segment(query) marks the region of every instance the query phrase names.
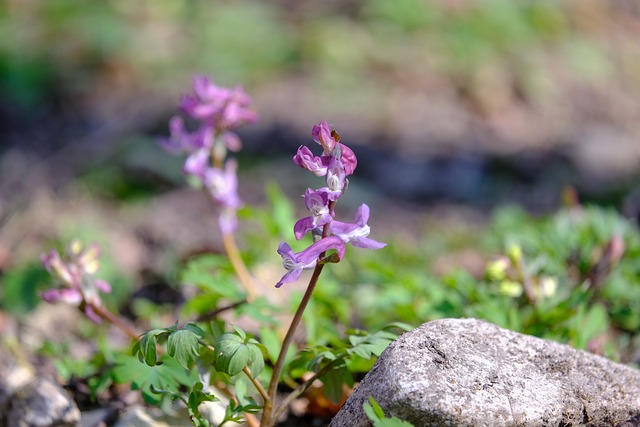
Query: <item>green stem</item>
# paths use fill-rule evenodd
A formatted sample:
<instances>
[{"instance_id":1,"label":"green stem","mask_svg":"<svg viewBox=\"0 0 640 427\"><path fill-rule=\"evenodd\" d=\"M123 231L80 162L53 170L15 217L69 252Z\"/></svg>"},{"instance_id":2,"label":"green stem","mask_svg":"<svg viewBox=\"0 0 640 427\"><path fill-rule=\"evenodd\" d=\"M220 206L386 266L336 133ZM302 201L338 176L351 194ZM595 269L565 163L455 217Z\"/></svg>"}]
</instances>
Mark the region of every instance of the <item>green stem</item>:
<instances>
[{"instance_id":1,"label":"green stem","mask_svg":"<svg viewBox=\"0 0 640 427\"><path fill-rule=\"evenodd\" d=\"M302 315L310 300L323 268L325 264L318 264L315 268L306 291L292 320L286 335L283 341L279 355L274 367L267 393L271 400L265 402L263 415L261 423L261 427L271 427L275 420L272 420L272 415L274 408L278 383L284 364L287 351L293 340L293 336L302 319Z\"/></svg>"},{"instance_id":2,"label":"green stem","mask_svg":"<svg viewBox=\"0 0 640 427\"><path fill-rule=\"evenodd\" d=\"M318 263L315 268L306 290L293 318L283 341L282 346L275 365L267 392L270 399L265 402L260 427L272 427L277 420L273 415L276 399L277 388L287 352L292 342L294 334L302 319L302 315L310 300L313 292L316 286L320 275L324 267L324 263ZM324 224L323 228L322 239L330 235L329 224ZM330 201L328 205L329 211L333 213L336 201ZM325 254L323 251L318 258L319 260L324 258ZM280 408L277 412L281 412Z\"/></svg>"},{"instance_id":3,"label":"green stem","mask_svg":"<svg viewBox=\"0 0 640 427\"><path fill-rule=\"evenodd\" d=\"M253 302L258 295L258 292L247 268L240 255L236 242L232 233L223 233L223 242L226 253L242 285L247 293L247 302Z\"/></svg>"}]
</instances>

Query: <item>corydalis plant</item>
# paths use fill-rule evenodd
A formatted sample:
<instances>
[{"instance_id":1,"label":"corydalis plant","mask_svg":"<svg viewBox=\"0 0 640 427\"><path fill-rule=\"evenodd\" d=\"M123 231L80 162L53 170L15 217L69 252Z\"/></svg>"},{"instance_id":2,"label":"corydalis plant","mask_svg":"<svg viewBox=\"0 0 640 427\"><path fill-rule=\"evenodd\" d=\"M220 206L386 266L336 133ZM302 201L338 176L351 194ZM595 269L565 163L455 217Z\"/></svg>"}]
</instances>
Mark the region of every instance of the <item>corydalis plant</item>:
<instances>
[{"instance_id":1,"label":"corydalis plant","mask_svg":"<svg viewBox=\"0 0 640 427\"><path fill-rule=\"evenodd\" d=\"M56 282L57 287L46 290L40 293L40 297L45 301L52 304L60 302L76 306L90 319L99 324L103 319L119 328L132 339L137 340L140 334L125 322L104 307L101 297L101 293L111 293L111 284L94 276L100 268L101 247L96 243L92 243L85 247L79 240L73 240L67 247L62 257L56 250L41 254L41 260L43 265L52 276Z\"/></svg>"},{"instance_id":2,"label":"corydalis plant","mask_svg":"<svg viewBox=\"0 0 640 427\"><path fill-rule=\"evenodd\" d=\"M193 80L193 93L182 97L179 107L186 115L200 124L195 131L189 132L180 116L176 116L171 119L169 125L171 136L163 141L163 145L172 152L188 154L182 171L194 179L207 193L210 199L219 207L218 222L223 239L225 250L247 293L250 301L258 296L251 277L240 255L233 234L238 226L237 211L243 204L238 194L237 163L234 159L225 160L228 151L239 151L243 145L234 130L242 124L255 122L257 115L250 107L251 99L240 87L226 88L214 84L205 76L196 76Z\"/></svg>"},{"instance_id":3,"label":"corydalis plant","mask_svg":"<svg viewBox=\"0 0 640 427\"><path fill-rule=\"evenodd\" d=\"M44 266L56 280L60 286L40 293L41 298L48 303L54 303L61 302L77 306L92 320L97 323L101 323L101 318L97 312L102 305L100 293L111 293L111 287L109 283L93 276L99 269L100 248L95 242L84 248L80 241L74 240L67 247L63 257L55 250L42 254L41 259Z\"/></svg>"},{"instance_id":4,"label":"corydalis plant","mask_svg":"<svg viewBox=\"0 0 640 427\"><path fill-rule=\"evenodd\" d=\"M287 272L275 286L278 287L298 280L302 271L310 269L314 270L304 295L292 320L275 363L271 380L267 392L269 399L265 400L261 426L268 427L274 425L287 401L278 406L276 401L277 387L288 349L325 264L331 262L338 262L344 257L346 250L345 245L349 243L357 247L375 249L383 248L385 244L369 238L370 228L367 223L369 216L369 207L364 203L357 209L354 223L335 221L335 206L348 188L348 177L355 171L357 164L356 156L350 148L340 142L340 137L335 130L331 130L326 121L314 126L311 133L314 140L323 148L321 156L315 156L308 147L301 146L293 158L295 164L311 172L316 176L325 178L325 185L315 190L307 189L304 195L305 205L312 215L299 219L294 226L294 234L298 241L311 231L313 243L304 250L296 253L286 242L282 242L277 249L283 260L283 265ZM326 256L328 250L336 250L330 256Z\"/></svg>"}]
</instances>

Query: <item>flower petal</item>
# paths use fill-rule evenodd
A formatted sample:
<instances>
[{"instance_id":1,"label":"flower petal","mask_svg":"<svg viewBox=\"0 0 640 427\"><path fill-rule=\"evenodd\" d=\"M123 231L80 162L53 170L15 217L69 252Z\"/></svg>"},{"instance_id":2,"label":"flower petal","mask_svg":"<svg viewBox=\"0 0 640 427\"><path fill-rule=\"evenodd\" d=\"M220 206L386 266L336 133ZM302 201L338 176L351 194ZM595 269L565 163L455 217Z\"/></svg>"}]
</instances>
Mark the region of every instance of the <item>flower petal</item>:
<instances>
[{"instance_id":1,"label":"flower petal","mask_svg":"<svg viewBox=\"0 0 640 427\"><path fill-rule=\"evenodd\" d=\"M386 243L381 242L365 237L358 237L351 240L351 244L356 247L367 249L380 249L386 246Z\"/></svg>"},{"instance_id":2,"label":"flower petal","mask_svg":"<svg viewBox=\"0 0 640 427\"><path fill-rule=\"evenodd\" d=\"M284 283L289 283L297 281L299 278L303 269L302 268L298 268L287 272L276 285L276 289L277 288L281 287Z\"/></svg>"},{"instance_id":3,"label":"flower petal","mask_svg":"<svg viewBox=\"0 0 640 427\"><path fill-rule=\"evenodd\" d=\"M294 234L297 240L299 240L309 231L315 228L314 218L310 216L309 217L305 217L297 221L294 226Z\"/></svg>"},{"instance_id":4,"label":"flower petal","mask_svg":"<svg viewBox=\"0 0 640 427\"><path fill-rule=\"evenodd\" d=\"M73 305L78 305L82 302L83 298L82 293L78 289L64 288L62 289L51 289L40 293L41 298L45 301L51 303L61 302Z\"/></svg>"}]
</instances>

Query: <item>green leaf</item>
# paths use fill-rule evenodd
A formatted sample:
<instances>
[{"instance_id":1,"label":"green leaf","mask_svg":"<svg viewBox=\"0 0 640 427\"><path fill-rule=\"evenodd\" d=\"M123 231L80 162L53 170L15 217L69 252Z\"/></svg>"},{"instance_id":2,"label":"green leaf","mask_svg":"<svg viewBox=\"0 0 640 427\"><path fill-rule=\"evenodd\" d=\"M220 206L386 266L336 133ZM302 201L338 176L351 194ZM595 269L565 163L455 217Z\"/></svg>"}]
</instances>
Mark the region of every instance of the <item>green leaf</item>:
<instances>
[{"instance_id":1,"label":"green leaf","mask_svg":"<svg viewBox=\"0 0 640 427\"><path fill-rule=\"evenodd\" d=\"M203 291L219 297L235 300L243 299L243 293L238 287L234 272L227 259L223 255L206 254L188 261L184 269L180 275L180 281L183 283L196 286Z\"/></svg>"},{"instance_id":2,"label":"green leaf","mask_svg":"<svg viewBox=\"0 0 640 427\"><path fill-rule=\"evenodd\" d=\"M329 349L323 346L318 346L318 349L324 349L324 351L319 352L309 363L308 369L313 371L318 370L323 361L326 360L332 361L336 359L337 355Z\"/></svg>"},{"instance_id":3,"label":"green leaf","mask_svg":"<svg viewBox=\"0 0 640 427\"><path fill-rule=\"evenodd\" d=\"M247 336L246 335L246 334L241 328L236 325L231 326L233 327L237 334L241 339L242 341L246 341Z\"/></svg>"},{"instance_id":4,"label":"green leaf","mask_svg":"<svg viewBox=\"0 0 640 427\"><path fill-rule=\"evenodd\" d=\"M225 333L220 339L215 347L215 369L231 376L237 375L247 364L249 360L250 354L248 349L242 338L235 334L231 333Z\"/></svg>"},{"instance_id":5,"label":"green leaf","mask_svg":"<svg viewBox=\"0 0 640 427\"><path fill-rule=\"evenodd\" d=\"M343 394L343 384L348 384L353 382L351 376L351 375L344 364L340 364L323 376L321 378L324 384L324 394L329 400L335 403L339 402L342 398Z\"/></svg>"},{"instance_id":6,"label":"green leaf","mask_svg":"<svg viewBox=\"0 0 640 427\"><path fill-rule=\"evenodd\" d=\"M250 351L247 345L243 344L238 346L229 359L228 364L227 373L232 376L237 374L241 372L244 367L249 363L250 357Z\"/></svg>"},{"instance_id":7,"label":"green leaf","mask_svg":"<svg viewBox=\"0 0 640 427\"><path fill-rule=\"evenodd\" d=\"M167 351L168 355L175 358L178 363L186 369L190 369L198 358L200 349L198 340L199 336L193 332L193 326L192 328L179 330L169 335L167 345ZM200 332L200 336L203 336L202 331L198 328Z\"/></svg>"},{"instance_id":8,"label":"green leaf","mask_svg":"<svg viewBox=\"0 0 640 427\"><path fill-rule=\"evenodd\" d=\"M295 210L291 202L277 184L273 182L268 182L265 187L265 191L269 204L270 211L269 215L265 215L264 221L265 225L274 236L286 236L290 229L292 223L295 222Z\"/></svg>"},{"instance_id":9,"label":"green leaf","mask_svg":"<svg viewBox=\"0 0 640 427\"><path fill-rule=\"evenodd\" d=\"M370 404L363 405L363 408L368 417L373 421L377 419L384 418L384 412L377 402L376 402L374 398L370 396L369 399Z\"/></svg>"},{"instance_id":10,"label":"green leaf","mask_svg":"<svg viewBox=\"0 0 640 427\"><path fill-rule=\"evenodd\" d=\"M39 264L34 263L18 268L11 268L4 273L2 288L2 293L0 297L0 306L7 311L14 315L21 315L35 308L40 301L38 294L38 290L44 288L46 283L52 281L48 272Z\"/></svg>"},{"instance_id":11,"label":"green leaf","mask_svg":"<svg viewBox=\"0 0 640 427\"><path fill-rule=\"evenodd\" d=\"M279 309L268 302L264 297L258 298L250 304L243 304L237 307L236 312L238 316L246 315L263 325L278 325L279 321L273 316L273 313L278 311Z\"/></svg>"},{"instance_id":12,"label":"green leaf","mask_svg":"<svg viewBox=\"0 0 640 427\"><path fill-rule=\"evenodd\" d=\"M218 399L212 394L206 391L203 391L204 387L201 381L197 381L194 385L190 394L187 400L189 408L195 413L197 414L199 413L198 406L202 403L208 401L217 401Z\"/></svg>"},{"instance_id":13,"label":"green leaf","mask_svg":"<svg viewBox=\"0 0 640 427\"><path fill-rule=\"evenodd\" d=\"M251 371L253 379L261 373L264 368L264 356L260 344L254 339L248 339L245 341L242 336L237 335L233 333L226 333L221 337L216 346L215 359L215 369L231 376L236 375L241 372L244 367L248 366ZM236 328L237 332L246 338L244 332Z\"/></svg>"},{"instance_id":14,"label":"green leaf","mask_svg":"<svg viewBox=\"0 0 640 427\"><path fill-rule=\"evenodd\" d=\"M413 424L399 419L400 418L392 417L389 418L385 417L384 412L378 404L373 398L374 397L369 397L369 402L365 402L363 405L363 409L370 421L372 421L374 427L413 427Z\"/></svg>"},{"instance_id":15,"label":"green leaf","mask_svg":"<svg viewBox=\"0 0 640 427\"><path fill-rule=\"evenodd\" d=\"M196 324L192 322L188 322L190 323L185 324L183 328L183 329L191 331L191 332L199 338L203 338L204 336L204 331Z\"/></svg>"},{"instance_id":16,"label":"green leaf","mask_svg":"<svg viewBox=\"0 0 640 427\"><path fill-rule=\"evenodd\" d=\"M249 344L248 346L250 353L249 360L250 358L249 366L251 373L252 378L257 378L259 374L263 371L265 365L264 362L264 356L262 351L259 345L255 344Z\"/></svg>"},{"instance_id":17,"label":"green leaf","mask_svg":"<svg viewBox=\"0 0 640 427\"><path fill-rule=\"evenodd\" d=\"M349 354L355 354L365 359L369 359L373 356L379 356L396 337L396 335L387 331L379 331L370 335L349 335L349 341L353 348L347 350Z\"/></svg>"},{"instance_id":18,"label":"green leaf","mask_svg":"<svg viewBox=\"0 0 640 427\"><path fill-rule=\"evenodd\" d=\"M157 345L156 334L150 333L154 331L151 332L144 335L140 341L138 346L133 348L138 350L142 357L144 362L149 366L155 366L157 363L157 351L156 347Z\"/></svg>"}]
</instances>

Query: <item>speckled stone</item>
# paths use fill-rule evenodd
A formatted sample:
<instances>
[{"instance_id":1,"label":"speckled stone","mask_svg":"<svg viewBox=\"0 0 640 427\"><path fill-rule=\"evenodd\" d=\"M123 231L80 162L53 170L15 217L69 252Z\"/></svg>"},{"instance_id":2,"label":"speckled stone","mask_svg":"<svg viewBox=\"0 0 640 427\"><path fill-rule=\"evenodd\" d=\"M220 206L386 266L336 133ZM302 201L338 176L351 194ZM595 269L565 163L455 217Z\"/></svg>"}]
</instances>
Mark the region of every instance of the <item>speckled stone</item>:
<instances>
[{"instance_id":1,"label":"speckled stone","mask_svg":"<svg viewBox=\"0 0 640 427\"><path fill-rule=\"evenodd\" d=\"M38 376L32 381L15 392L9 399L6 411L6 425L13 427L74 427L79 423L81 415L77 405L60 385L48 376Z\"/></svg>"},{"instance_id":2,"label":"speckled stone","mask_svg":"<svg viewBox=\"0 0 640 427\"><path fill-rule=\"evenodd\" d=\"M389 346L331 422L330 427L367 427L371 425L361 406L372 396L388 414L421 426L614 426L640 413L640 371L565 345L513 332L477 319L444 319L427 323L412 331L404 334Z\"/></svg>"}]
</instances>

